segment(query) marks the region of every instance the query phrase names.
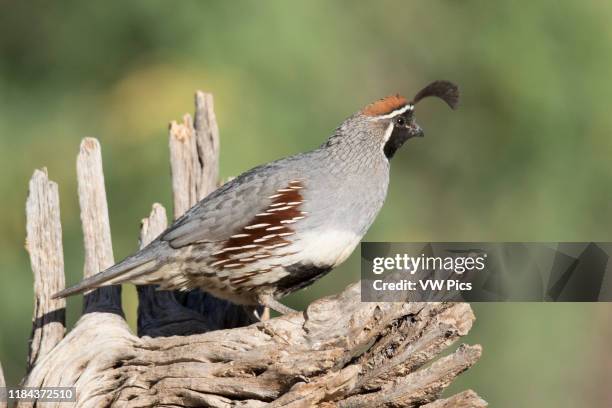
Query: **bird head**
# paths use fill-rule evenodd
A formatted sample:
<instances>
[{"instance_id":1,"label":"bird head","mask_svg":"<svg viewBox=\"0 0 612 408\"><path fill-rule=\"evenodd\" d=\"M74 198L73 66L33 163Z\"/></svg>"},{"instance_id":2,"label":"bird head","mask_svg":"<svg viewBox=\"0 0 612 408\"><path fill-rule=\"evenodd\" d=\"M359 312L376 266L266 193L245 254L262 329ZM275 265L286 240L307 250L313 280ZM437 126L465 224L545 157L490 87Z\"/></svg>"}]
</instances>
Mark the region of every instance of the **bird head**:
<instances>
[{"instance_id":1,"label":"bird head","mask_svg":"<svg viewBox=\"0 0 612 408\"><path fill-rule=\"evenodd\" d=\"M414 137L424 137L424 132L415 120L415 107L422 99L432 96L442 99L453 109L457 107L459 99L459 91L456 85L448 81L434 81L419 91L410 101L399 95L393 95L379 100L368 105L355 115L347 120L341 128L344 134L367 135L363 140L380 148L389 160L407 140Z\"/></svg>"}]
</instances>

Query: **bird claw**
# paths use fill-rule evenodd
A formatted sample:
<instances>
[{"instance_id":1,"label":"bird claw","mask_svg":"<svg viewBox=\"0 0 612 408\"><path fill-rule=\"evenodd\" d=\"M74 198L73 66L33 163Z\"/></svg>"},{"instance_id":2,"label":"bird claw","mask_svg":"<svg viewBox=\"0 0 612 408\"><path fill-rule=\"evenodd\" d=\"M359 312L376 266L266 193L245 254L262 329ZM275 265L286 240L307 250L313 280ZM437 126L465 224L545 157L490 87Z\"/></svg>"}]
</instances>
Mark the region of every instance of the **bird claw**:
<instances>
[{"instance_id":1,"label":"bird claw","mask_svg":"<svg viewBox=\"0 0 612 408\"><path fill-rule=\"evenodd\" d=\"M260 304L269 308L283 315L293 313L297 313L298 311L291 308L281 303L269 295L264 295L259 298Z\"/></svg>"}]
</instances>

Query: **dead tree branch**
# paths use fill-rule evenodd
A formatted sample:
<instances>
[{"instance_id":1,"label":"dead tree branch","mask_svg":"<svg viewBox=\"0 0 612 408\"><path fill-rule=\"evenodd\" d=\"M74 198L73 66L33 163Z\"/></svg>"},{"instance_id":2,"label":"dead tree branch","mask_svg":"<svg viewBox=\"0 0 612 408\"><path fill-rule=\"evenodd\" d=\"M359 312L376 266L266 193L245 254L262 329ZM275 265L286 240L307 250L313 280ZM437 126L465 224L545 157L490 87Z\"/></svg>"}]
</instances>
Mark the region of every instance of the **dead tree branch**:
<instances>
[{"instance_id":1,"label":"dead tree branch","mask_svg":"<svg viewBox=\"0 0 612 408\"><path fill-rule=\"evenodd\" d=\"M475 392L469 390L457 394L448 398L444 399L440 399L429 404L424 405L423 408L482 408L488 406L487 402L480 398Z\"/></svg>"},{"instance_id":2,"label":"dead tree branch","mask_svg":"<svg viewBox=\"0 0 612 408\"><path fill-rule=\"evenodd\" d=\"M78 406L210 406L215 407L238 406L314 406L325 403L341 407L418 406L435 400L443 389L461 372L473 365L480 355L480 346L462 346L453 354L423 368L424 364L435 358L442 344L449 345L466 333L474 319L468 304L364 303L360 301L359 284L353 284L341 294L314 302L306 311L241 328L211 332L195 336L176 336L164 338L139 338L132 335L118 315L97 313L85 315L77 326L31 374L26 386L78 386ZM414 358L403 358L407 350L414 350ZM384 347L393 342L396 348Z\"/></svg>"},{"instance_id":3,"label":"dead tree branch","mask_svg":"<svg viewBox=\"0 0 612 408\"><path fill-rule=\"evenodd\" d=\"M80 203L85 255L84 278L89 277L113 265L114 261L106 195L102 165L101 149L98 141L93 138L84 138L81 144L77 160L77 172L79 203ZM121 301L121 286L115 286L97 289L85 296L84 301L84 312L104 311L122 314Z\"/></svg>"},{"instance_id":4,"label":"dead tree branch","mask_svg":"<svg viewBox=\"0 0 612 408\"><path fill-rule=\"evenodd\" d=\"M51 299L50 295L65 287L64 264L58 188L57 184L48 179L46 169L34 171L29 186L29 193L26 204L27 229L26 248L30 256L31 267L34 275L34 290L35 298L32 331L29 346L28 371L64 337L65 329L65 299Z\"/></svg>"}]
</instances>

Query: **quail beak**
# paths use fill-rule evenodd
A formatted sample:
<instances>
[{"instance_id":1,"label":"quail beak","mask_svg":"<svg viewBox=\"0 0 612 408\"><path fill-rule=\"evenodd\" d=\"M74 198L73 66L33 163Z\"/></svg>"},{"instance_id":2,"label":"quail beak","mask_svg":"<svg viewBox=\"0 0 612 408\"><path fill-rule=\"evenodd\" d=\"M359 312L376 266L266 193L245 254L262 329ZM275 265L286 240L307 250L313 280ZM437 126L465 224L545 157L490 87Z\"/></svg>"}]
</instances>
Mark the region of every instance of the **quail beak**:
<instances>
[{"instance_id":1,"label":"quail beak","mask_svg":"<svg viewBox=\"0 0 612 408\"><path fill-rule=\"evenodd\" d=\"M410 137L424 137L425 135L423 130L416 122L412 122L408 127Z\"/></svg>"}]
</instances>

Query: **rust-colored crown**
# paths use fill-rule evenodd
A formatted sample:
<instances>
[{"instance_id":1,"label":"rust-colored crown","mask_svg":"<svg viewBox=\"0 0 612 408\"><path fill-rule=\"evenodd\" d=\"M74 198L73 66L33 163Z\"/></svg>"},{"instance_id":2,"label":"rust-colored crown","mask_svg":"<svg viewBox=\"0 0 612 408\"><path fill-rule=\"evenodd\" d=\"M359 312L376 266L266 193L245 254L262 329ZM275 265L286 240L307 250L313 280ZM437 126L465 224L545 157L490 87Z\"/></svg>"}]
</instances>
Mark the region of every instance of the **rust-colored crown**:
<instances>
[{"instance_id":1,"label":"rust-colored crown","mask_svg":"<svg viewBox=\"0 0 612 408\"><path fill-rule=\"evenodd\" d=\"M407 99L397 94L383 98L368 105L362 110L362 114L369 116L376 116L385 115L403 107L408 104Z\"/></svg>"}]
</instances>

